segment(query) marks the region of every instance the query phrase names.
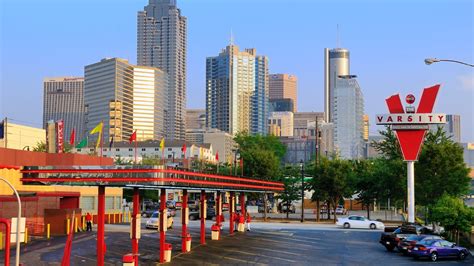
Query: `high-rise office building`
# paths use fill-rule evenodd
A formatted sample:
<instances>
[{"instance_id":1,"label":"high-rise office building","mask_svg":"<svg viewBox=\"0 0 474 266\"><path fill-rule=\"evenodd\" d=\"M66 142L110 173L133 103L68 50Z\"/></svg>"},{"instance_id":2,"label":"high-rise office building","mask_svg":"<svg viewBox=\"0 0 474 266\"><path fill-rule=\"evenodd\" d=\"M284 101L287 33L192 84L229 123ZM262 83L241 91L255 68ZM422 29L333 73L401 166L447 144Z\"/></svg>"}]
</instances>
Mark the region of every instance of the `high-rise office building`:
<instances>
[{"instance_id":1,"label":"high-rise office building","mask_svg":"<svg viewBox=\"0 0 474 266\"><path fill-rule=\"evenodd\" d=\"M364 114L363 117L364 128L363 129L363 138L365 142L366 140L366 143L369 139L369 116L366 114Z\"/></svg>"},{"instance_id":2,"label":"high-rise office building","mask_svg":"<svg viewBox=\"0 0 474 266\"><path fill-rule=\"evenodd\" d=\"M350 54L347 49L339 48L331 49L325 48L324 75L324 89L325 95L324 108L325 118L326 122L333 122L334 104L334 88L336 84L337 78L340 76L345 76L349 75L350 71Z\"/></svg>"},{"instance_id":3,"label":"high-rise office building","mask_svg":"<svg viewBox=\"0 0 474 266\"><path fill-rule=\"evenodd\" d=\"M245 51L240 51L238 46L230 44L218 56L212 57L208 57L206 61L206 126L209 128L216 128L234 135L245 131L251 134L266 134L267 128L268 106L268 59L264 56L258 56L255 49L245 49Z\"/></svg>"},{"instance_id":4,"label":"high-rise office building","mask_svg":"<svg viewBox=\"0 0 474 266\"><path fill-rule=\"evenodd\" d=\"M269 99L269 112L287 112L285 111L293 112L294 109L293 100L288 98L284 98L282 99Z\"/></svg>"},{"instance_id":5,"label":"high-rise office building","mask_svg":"<svg viewBox=\"0 0 474 266\"><path fill-rule=\"evenodd\" d=\"M269 100L282 99L291 99L293 103L293 109L291 110L293 113L297 112L297 77L293 75L285 74L269 74Z\"/></svg>"},{"instance_id":6,"label":"high-rise office building","mask_svg":"<svg viewBox=\"0 0 474 266\"><path fill-rule=\"evenodd\" d=\"M206 114L205 109L187 109L186 112L186 130L191 129L203 129L205 128L206 118Z\"/></svg>"},{"instance_id":7,"label":"high-rise office building","mask_svg":"<svg viewBox=\"0 0 474 266\"><path fill-rule=\"evenodd\" d=\"M349 75L337 78L333 93L334 99L333 118L334 122L334 146L339 156L345 159L353 159L362 158L364 154L364 122L363 118L364 112L364 108L363 95L356 79Z\"/></svg>"},{"instance_id":8,"label":"high-rise office building","mask_svg":"<svg viewBox=\"0 0 474 266\"><path fill-rule=\"evenodd\" d=\"M48 120L64 120L64 136L69 137L73 129L75 130L75 134L78 138L85 134L84 105L84 78L80 77L57 77L53 78L44 78L43 83L44 92L43 99L43 128L46 128Z\"/></svg>"},{"instance_id":9,"label":"high-rise office building","mask_svg":"<svg viewBox=\"0 0 474 266\"><path fill-rule=\"evenodd\" d=\"M445 133L447 137L450 137L454 142L461 143L461 120L460 115L457 115L449 114L447 115L446 116L446 122L445 124L437 125L430 125L430 130L432 131L436 131L438 127L441 127Z\"/></svg>"},{"instance_id":10,"label":"high-rise office building","mask_svg":"<svg viewBox=\"0 0 474 266\"><path fill-rule=\"evenodd\" d=\"M293 129L294 127L293 122L293 118L294 114L290 110L290 112L271 112L268 118L268 130L269 134L276 136L285 136L289 137L293 136Z\"/></svg>"},{"instance_id":11,"label":"high-rise office building","mask_svg":"<svg viewBox=\"0 0 474 266\"><path fill-rule=\"evenodd\" d=\"M105 143L113 136L115 142L126 141L134 131L137 131L137 141L160 139L165 135L164 128L164 109L167 99L167 80L166 73L157 68L152 67L131 65L127 60L118 58L109 58L85 67L84 96L84 102L86 110L86 127L89 132L100 122L104 122L103 134Z\"/></svg>"},{"instance_id":12,"label":"high-rise office building","mask_svg":"<svg viewBox=\"0 0 474 266\"><path fill-rule=\"evenodd\" d=\"M169 139L185 140L186 83L187 31L187 21L186 17L182 16L180 10L177 6L176 0L149 0L149 4L144 7L144 11L138 12L137 45L137 61L138 65L156 67L166 72L168 76L169 84L167 95L168 95L166 110L166 134Z\"/></svg>"}]
</instances>

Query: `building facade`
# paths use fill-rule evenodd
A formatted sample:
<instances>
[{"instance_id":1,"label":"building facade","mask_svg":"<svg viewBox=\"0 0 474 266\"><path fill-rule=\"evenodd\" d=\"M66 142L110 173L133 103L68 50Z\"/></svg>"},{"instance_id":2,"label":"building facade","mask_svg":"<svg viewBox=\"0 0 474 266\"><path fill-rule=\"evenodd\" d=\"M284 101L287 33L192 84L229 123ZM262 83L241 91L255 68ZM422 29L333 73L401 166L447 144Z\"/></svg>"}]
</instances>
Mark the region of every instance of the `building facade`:
<instances>
[{"instance_id":1,"label":"building facade","mask_svg":"<svg viewBox=\"0 0 474 266\"><path fill-rule=\"evenodd\" d=\"M205 109L187 109L186 112L186 130L193 129L204 129L206 125L206 113Z\"/></svg>"},{"instance_id":2,"label":"building facade","mask_svg":"<svg viewBox=\"0 0 474 266\"><path fill-rule=\"evenodd\" d=\"M324 122L324 113L320 112L296 112L298 113L294 113L293 124L294 124L293 135L298 137L303 136L308 136L308 130L310 123L315 123L315 122L317 118L318 124L320 124Z\"/></svg>"},{"instance_id":3,"label":"building facade","mask_svg":"<svg viewBox=\"0 0 474 266\"><path fill-rule=\"evenodd\" d=\"M282 99L291 99L293 104L291 112L292 111L293 113L297 112L297 77L293 75L287 74L269 74L269 100Z\"/></svg>"},{"instance_id":4,"label":"building facade","mask_svg":"<svg viewBox=\"0 0 474 266\"><path fill-rule=\"evenodd\" d=\"M268 123L268 133L275 136L282 136L289 137L293 136L294 127L293 122L293 112L273 112L269 114Z\"/></svg>"},{"instance_id":5,"label":"building facade","mask_svg":"<svg viewBox=\"0 0 474 266\"><path fill-rule=\"evenodd\" d=\"M362 158L364 154L364 119L363 121L364 109L363 96L357 80L354 78L348 76L346 77L337 79L334 89L334 111L333 115L334 125L334 145L337 153L341 158L348 159L355 159Z\"/></svg>"},{"instance_id":6,"label":"building facade","mask_svg":"<svg viewBox=\"0 0 474 266\"><path fill-rule=\"evenodd\" d=\"M324 104L325 122L333 122L334 104L334 89L336 84L337 78L341 75L345 76L350 74L350 54L347 49L339 48L331 49L325 48L324 53L325 53L324 58L324 93L325 97Z\"/></svg>"},{"instance_id":7,"label":"building facade","mask_svg":"<svg viewBox=\"0 0 474 266\"><path fill-rule=\"evenodd\" d=\"M43 128L46 128L47 122L51 120L63 120L64 124L64 135L69 137L74 129L76 136L84 135L85 131L84 108L84 78L80 77L55 77L51 78L44 78L43 83Z\"/></svg>"},{"instance_id":8,"label":"building facade","mask_svg":"<svg viewBox=\"0 0 474 266\"><path fill-rule=\"evenodd\" d=\"M118 58L109 58L85 67L84 101L86 109L86 128L89 133L99 122L104 122L103 135L105 144L113 137L114 142L126 141L133 132L137 131L137 140L142 141L146 140L161 139L165 134L165 107L167 99L166 95L168 83L166 74L158 68L130 65L127 60ZM98 136L90 136L91 141Z\"/></svg>"},{"instance_id":9,"label":"building facade","mask_svg":"<svg viewBox=\"0 0 474 266\"><path fill-rule=\"evenodd\" d=\"M293 100L288 98L283 98L285 99L269 99L269 112L284 112L288 111L289 112L293 112L294 108Z\"/></svg>"},{"instance_id":10,"label":"building facade","mask_svg":"<svg viewBox=\"0 0 474 266\"><path fill-rule=\"evenodd\" d=\"M366 114L364 114L363 117L363 138L365 142L368 142L369 138L369 125L370 127L369 120L369 116Z\"/></svg>"},{"instance_id":11,"label":"building facade","mask_svg":"<svg viewBox=\"0 0 474 266\"><path fill-rule=\"evenodd\" d=\"M6 118L2 121L0 121L0 148L6 148L20 150L31 150L35 147L41 142L46 143L46 130L41 128L37 128L13 123Z\"/></svg>"},{"instance_id":12,"label":"building facade","mask_svg":"<svg viewBox=\"0 0 474 266\"><path fill-rule=\"evenodd\" d=\"M446 122L445 124L437 125L430 125L430 130L435 131L436 131L438 127L441 127L445 133L447 137L450 137L454 142L461 143L461 119L460 115L448 114L446 116Z\"/></svg>"},{"instance_id":13,"label":"building facade","mask_svg":"<svg viewBox=\"0 0 474 266\"><path fill-rule=\"evenodd\" d=\"M168 98L166 108L166 134L170 139L185 140L186 83L187 38L187 18L181 15L181 11L177 6L176 0L149 0L149 4L144 7L144 11L138 12L137 23L137 61L138 65L154 67L160 68L167 73L169 80L169 84L167 94Z\"/></svg>"},{"instance_id":14,"label":"building facade","mask_svg":"<svg viewBox=\"0 0 474 266\"><path fill-rule=\"evenodd\" d=\"M240 51L238 46L230 44L218 56L212 57L208 57L206 61L206 128L215 128L229 133L233 135L245 131L252 134L266 134L267 127L268 105L268 59L264 56L256 56L256 49L245 49L245 51Z\"/></svg>"}]
</instances>

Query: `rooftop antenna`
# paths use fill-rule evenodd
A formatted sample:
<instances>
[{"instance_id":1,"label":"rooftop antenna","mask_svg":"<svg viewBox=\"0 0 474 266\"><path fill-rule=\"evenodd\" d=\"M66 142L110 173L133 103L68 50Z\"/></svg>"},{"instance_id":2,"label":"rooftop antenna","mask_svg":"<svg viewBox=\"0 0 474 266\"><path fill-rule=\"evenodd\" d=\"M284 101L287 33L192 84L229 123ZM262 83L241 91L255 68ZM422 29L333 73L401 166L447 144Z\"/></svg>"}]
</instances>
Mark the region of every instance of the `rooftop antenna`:
<instances>
[{"instance_id":1,"label":"rooftop antenna","mask_svg":"<svg viewBox=\"0 0 474 266\"><path fill-rule=\"evenodd\" d=\"M339 24L337 24L337 31L336 44L336 48L340 48L340 44L339 31Z\"/></svg>"}]
</instances>

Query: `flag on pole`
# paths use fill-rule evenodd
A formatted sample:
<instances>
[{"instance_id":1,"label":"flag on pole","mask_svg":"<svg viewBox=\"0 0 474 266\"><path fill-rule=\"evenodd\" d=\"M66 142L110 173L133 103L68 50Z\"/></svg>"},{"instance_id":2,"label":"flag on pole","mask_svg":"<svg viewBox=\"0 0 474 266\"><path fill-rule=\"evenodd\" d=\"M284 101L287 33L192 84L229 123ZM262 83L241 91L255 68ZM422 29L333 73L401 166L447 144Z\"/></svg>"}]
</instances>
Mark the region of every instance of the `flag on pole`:
<instances>
[{"instance_id":1,"label":"flag on pole","mask_svg":"<svg viewBox=\"0 0 474 266\"><path fill-rule=\"evenodd\" d=\"M129 141L130 145L133 141L136 141L136 129L131 136L130 135Z\"/></svg>"},{"instance_id":2,"label":"flag on pole","mask_svg":"<svg viewBox=\"0 0 474 266\"><path fill-rule=\"evenodd\" d=\"M109 149L111 149L113 145L114 141L114 137L112 134L112 136L109 143Z\"/></svg>"},{"instance_id":3,"label":"flag on pole","mask_svg":"<svg viewBox=\"0 0 474 266\"><path fill-rule=\"evenodd\" d=\"M181 149L181 150L183 153L184 155L186 152L186 148L187 150L186 144L184 143Z\"/></svg>"},{"instance_id":4,"label":"flag on pole","mask_svg":"<svg viewBox=\"0 0 474 266\"><path fill-rule=\"evenodd\" d=\"M77 146L76 144L76 148L80 149L86 147L88 143L87 138L87 136L83 138Z\"/></svg>"},{"instance_id":5,"label":"flag on pole","mask_svg":"<svg viewBox=\"0 0 474 266\"><path fill-rule=\"evenodd\" d=\"M219 158L218 151L216 151L216 156L215 157L216 161L219 161Z\"/></svg>"},{"instance_id":6,"label":"flag on pole","mask_svg":"<svg viewBox=\"0 0 474 266\"><path fill-rule=\"evenodd\" d=\"M70 142L69 140L70 145L74 146L75 140L75 130L74 127L70 136Z\"/></svg>"},{"instance_id":7,"label":"flag on pole","mask_svg":"<svg viewBox=\"0 0 474 266\"><path fill-rule=\"evenodd\" d=\"M101 122L90 132L90 136L91 135L98 133L99 133L98 136L96 146L96 148L98 148L101 142L101 138L103 126L103 122Z\"/></svg>"},{"instance_id":8,"label":"flag on pole","mask_svg":"<svg viewBox=\"0 0 474 266\"><path fill-rule=\"evenodd\" d=\"M160 143L160 148L163 152L164 151L165 143L165 138L163 137Z\"/></svg>"}]
</instances>

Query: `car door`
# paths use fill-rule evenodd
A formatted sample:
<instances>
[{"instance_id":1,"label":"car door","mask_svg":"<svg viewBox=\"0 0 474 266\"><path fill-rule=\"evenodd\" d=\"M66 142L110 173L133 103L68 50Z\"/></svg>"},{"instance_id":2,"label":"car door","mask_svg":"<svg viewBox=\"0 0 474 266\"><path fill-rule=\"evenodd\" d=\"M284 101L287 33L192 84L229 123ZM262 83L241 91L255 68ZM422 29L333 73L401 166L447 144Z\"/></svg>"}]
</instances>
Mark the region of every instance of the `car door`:
<instances>
[{"instance_id":1,"label":"car door","mask_svg":"<svg viewBox=\"0 0 474 266\"><path fill-rule=\"evenodd\" d=\"M442 256L453 256L451 255L453 252L451 247L452 245L453 244L445 240L443 240L438 242L441 246L439 254Z\"/></svg>"},{"instance_id":2,"label":"car door","mask_svg":"<svg viewBox=\"0 0 474 266\"><path fill-rule=\"evenodd\" d=\"M358 222L357 218L359 217L353 216L349 217L348 217L347 221L350 225L351 228L358 228Z\"/></svg>"}]
</instances>

